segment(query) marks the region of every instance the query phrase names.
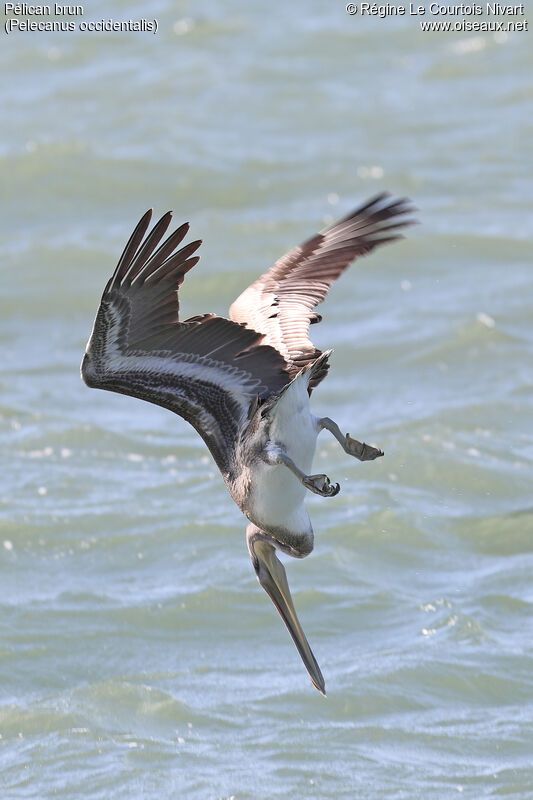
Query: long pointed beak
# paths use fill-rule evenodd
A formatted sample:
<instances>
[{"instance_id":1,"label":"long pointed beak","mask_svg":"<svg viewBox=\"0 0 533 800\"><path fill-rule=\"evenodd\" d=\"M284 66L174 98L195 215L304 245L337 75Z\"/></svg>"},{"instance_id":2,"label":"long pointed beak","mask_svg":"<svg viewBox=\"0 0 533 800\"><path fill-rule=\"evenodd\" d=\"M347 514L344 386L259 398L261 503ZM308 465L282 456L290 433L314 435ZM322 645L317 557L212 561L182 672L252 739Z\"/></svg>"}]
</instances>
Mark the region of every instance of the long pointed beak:
<instances>
[{"instance_id":1,"label":"long pointed beak","mask_svg":"<svg viewBox=\"0 0 533 800\"><path fill-rule=\"evenodd\" d=\"M293 603L284 567L275 554L275 548L267 542L256 537L251 548L252 558L259 582L273 601L283 620L296 646L304 664L315 687L325 696L325 682L318 664L310 648L297 616Z\"/></svg>"}]
</instances>

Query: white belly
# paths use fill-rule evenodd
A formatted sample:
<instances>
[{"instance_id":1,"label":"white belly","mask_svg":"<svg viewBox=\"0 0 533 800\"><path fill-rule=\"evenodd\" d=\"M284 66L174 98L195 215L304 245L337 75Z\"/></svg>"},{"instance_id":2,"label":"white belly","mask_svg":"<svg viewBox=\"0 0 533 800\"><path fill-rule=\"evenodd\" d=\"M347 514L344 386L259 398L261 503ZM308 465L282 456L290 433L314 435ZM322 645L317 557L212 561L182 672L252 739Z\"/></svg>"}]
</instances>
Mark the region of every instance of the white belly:
<instances>
[{"instance_id":1,"label":"white belly","mask_svg":"<svg viewBox=\"0 0 533 800\"><path fill-rule=\"evenodd\" d=\"M295 532L309 530L310 524L309 517L303 503L307 491L293 473L284 465L269 465L261 461L256 467L252 504L255 523L264 528L267 521L270 527L285 528ZM297 467L307 474L311 473L318 432L317 419L311 414L306 377L302 376L291 384L281 397L272 413L272 420L270 430L270 443L281 445Z\"/></svg>"},{"instance_id":2,"label":"white belly","mask_svg":"<svg viewBox=\"0 0 533 800\"><path fill-rule=\"evenodd\" d=\"M281 444L289 456L301 470L308 474L311 469L318 433L317 419L312 415L310 407L306 376L302 376L293 382L277 403L273 414L270 432L271 442Z\"/></svg>"}]
</instances>

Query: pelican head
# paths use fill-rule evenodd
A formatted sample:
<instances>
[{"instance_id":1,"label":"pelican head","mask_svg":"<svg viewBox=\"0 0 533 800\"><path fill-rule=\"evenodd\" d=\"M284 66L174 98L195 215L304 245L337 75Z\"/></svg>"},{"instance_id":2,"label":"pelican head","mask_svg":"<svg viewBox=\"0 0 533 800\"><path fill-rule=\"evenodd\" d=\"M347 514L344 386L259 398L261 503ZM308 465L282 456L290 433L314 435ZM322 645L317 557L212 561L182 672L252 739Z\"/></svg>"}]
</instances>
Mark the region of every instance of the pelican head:
<instances>
[{"instance_id":1,"label":"pelican head","mask_svg":"<svg viewBox=\"0 0 533 800\"><path fill-rule=\"evenodd\" d=\"M253 524L248 524L247 529L247 542L253 565L259 582L273 602L281 616L290 634L315 687L325 696L325 682L320 669L306 638L297 616L292 599L285 570L283 565L276 555L275 548L272 543L273 538Z\"/></svg>"}]
</instances>

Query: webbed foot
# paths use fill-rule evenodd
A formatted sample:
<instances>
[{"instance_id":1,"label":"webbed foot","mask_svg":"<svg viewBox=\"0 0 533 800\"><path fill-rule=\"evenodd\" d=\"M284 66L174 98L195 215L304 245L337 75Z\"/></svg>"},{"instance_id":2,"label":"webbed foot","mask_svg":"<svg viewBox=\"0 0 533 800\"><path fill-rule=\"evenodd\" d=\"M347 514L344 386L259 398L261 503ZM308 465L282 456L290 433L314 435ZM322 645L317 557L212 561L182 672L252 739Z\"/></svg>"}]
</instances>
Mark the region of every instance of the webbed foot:
<instances>
[{"instance_id":1,"label":"webbed foot","mask_svg":"<svg viewBox=\"0 0 533 800\"><path fill-rule=\"evenodd\" d=\"M366 461L373 460L384 455L384 451L352 438L349 434L346 434L345 441L345 452L357 458L361 461Z\"/></svg>"},{"instance_id":2,"label":"webbed foot","mask_svg":"<svg viewBox=\"0 0 533 800\"><path fill-rule=\"evenodd\" d=\"M339 493L340 489L339 483L332 485L327 475L323 474L317 474L315 475L305 476L302 480L303 485L311 491L323 497L332 497Z\"/></svg>"}]
</instances>

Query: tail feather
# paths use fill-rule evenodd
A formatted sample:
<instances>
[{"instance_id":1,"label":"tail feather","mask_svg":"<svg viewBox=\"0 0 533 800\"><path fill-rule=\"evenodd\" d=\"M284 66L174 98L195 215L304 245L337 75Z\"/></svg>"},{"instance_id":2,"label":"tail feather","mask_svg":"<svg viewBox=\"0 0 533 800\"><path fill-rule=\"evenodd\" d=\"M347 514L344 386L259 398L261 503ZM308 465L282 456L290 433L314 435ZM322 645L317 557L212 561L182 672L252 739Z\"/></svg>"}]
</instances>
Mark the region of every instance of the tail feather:
<instances>
[{"instance_id":1,"label":"tail feather","mask_svg":"<svg viewBox=\"0 0 533 800\"><path fill-rule=\"evenodd\" d=\"M328 360L333 350L329 349L323 352L317 351L317 357L312 361L302 367L292 380L281 391L278 396L279 397L297 380L304 375L308 383L308 388L309 394L318 385L328 372L330 366Z\"/></svg>"},{"instance_id":2,"label":"tail feather","mask_svg":"<svg viewBox=\"0 0 533 800\"><path fill-rule=\"evenodd\" d=\"M330 349L319 354L315 360L306 365L277 393L272 395L267 399L261 402L257 402L251 405L249 413L250 419L258 410L262 418L269 415L286 392L299 380L303 378L307 381L307 389L310 395L313 388L322 380L327 373L329 366L328 359L333 351Z\"/></svg>"},{"instance_id":3,"label":"tail feather","mask_svg":"<svg viewBox=\"0 0 533 800\"><path fill-rule=\"evenodd\" d=\"M325 377L330 367L329 361L329 357L333 351L330 349L319 354L317 358L312 362L304 367L299 374L306 372L309 372L309 381L308 388L309 394Z\"/></svg>"}]
</instances>

